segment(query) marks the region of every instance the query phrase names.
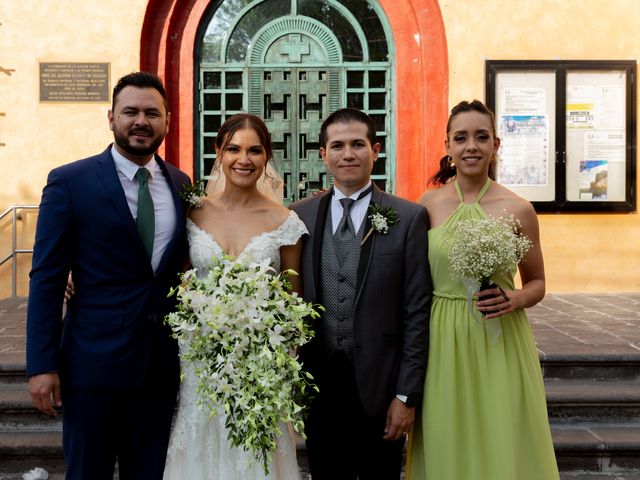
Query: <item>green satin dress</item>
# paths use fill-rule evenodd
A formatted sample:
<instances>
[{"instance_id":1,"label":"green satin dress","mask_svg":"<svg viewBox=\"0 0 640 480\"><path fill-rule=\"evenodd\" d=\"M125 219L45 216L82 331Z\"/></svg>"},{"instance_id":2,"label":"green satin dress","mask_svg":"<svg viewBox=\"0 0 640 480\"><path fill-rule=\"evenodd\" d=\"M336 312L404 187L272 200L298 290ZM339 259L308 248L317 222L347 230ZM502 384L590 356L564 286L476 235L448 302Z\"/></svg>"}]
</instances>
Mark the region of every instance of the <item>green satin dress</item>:
<instances>
[{"instance_id":1,"label":"green satin dress","mask_svg":"<svg viewBox=\"0 0 640 480\"><path fill-rule=\"evenodd\" d=\"M429 231L429 259L434 288L430 325L430 350L423 405L418 413L411 438L407 471L409 480L558 480L559 476L548 421L543 380L534 338L525 312L520 309L499 318L503 334L496 340L470 313L466 299L466 292L460 281L450 275L447 241L450 234L449 227L461 219L482 218L488 216L478 203L492 184L488 179L474 203L465 204L459 185L454 185L461 203L445 223ZM491 279L505 289L514 289L513 273Z\"/></svg>"}]
</instances>

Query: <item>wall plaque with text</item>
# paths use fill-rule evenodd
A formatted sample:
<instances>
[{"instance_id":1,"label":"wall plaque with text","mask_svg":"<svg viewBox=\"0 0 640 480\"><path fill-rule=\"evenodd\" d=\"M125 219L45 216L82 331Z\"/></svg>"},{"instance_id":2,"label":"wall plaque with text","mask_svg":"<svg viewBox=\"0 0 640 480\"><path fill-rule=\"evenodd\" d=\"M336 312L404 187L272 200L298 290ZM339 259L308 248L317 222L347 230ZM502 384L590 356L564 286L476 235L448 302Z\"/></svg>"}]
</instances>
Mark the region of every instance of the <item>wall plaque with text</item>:
<instances>
[{"instance_id":1,"label":"wall plaque with text","mask_svg":"<svg viewBox=\"0 0 640 480\"><path fill-rule=\"evenodd\" d=\"M40 102L110 102L110 63L40 63Z\"/></svg>"}]
</instances>

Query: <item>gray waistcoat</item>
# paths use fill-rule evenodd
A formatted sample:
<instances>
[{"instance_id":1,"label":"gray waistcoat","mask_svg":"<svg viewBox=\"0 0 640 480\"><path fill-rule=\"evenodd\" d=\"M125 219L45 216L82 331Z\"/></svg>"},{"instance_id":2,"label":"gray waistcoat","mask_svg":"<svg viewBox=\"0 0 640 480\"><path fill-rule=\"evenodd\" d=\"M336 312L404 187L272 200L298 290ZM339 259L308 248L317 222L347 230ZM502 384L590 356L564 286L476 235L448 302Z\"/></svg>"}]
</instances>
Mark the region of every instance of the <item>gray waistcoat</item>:
<instances>
[{"instance_id":1,"label":"gray waistcoat","mask_svg":"<svg viewBox=\"0 0 640 480\"><path fill-rule=\"evenodd\" d=\"M332 228L331 209L328 209L323 238L321 254L321 274L322 296L321 303L325 308L321 322L324 328L323 336L329 351L340 350L346 352L351 356L353 349L353 339L355 304L355 299L357 291L357 274L360 257L360 244L364 236L365 220L356 235L356 241L346 257L344 263L340 265L336 253Z\"/></svg>"}]
</instances>

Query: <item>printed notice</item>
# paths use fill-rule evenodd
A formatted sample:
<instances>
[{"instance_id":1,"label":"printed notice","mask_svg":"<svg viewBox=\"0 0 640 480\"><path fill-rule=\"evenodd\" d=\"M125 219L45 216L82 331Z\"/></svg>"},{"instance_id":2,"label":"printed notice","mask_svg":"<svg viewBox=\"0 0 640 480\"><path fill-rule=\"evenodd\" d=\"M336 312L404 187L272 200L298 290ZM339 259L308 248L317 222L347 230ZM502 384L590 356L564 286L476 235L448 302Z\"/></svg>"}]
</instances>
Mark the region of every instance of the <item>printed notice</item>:
<instances>
[{"instance_id":1,"label":"printed notice","mask_svg":"<svg viewBox=\"0 0 640 480\"><path fill-rule=\"evenodd\" d=\"M497 179L500 184L508 186L544 186L548 185L549 153L549 124L548 117L544 115L500 115L499 134L501 141L499 152L500 158Z\"/></svg>"},{"instance_id":2,"label":"printed notice","mask_svg":"<svg viewBox=\"0 0 640 480\"><path fill-rule=\"evenodd\" d=\"M108 102L110 98L110 63L40 63L40 102Z\"/></svg>"},{"instance_id":3,"label":"printed notice","mask_svg":"<svg viewBox=\"0 0 640 480\"><path fill-rule=\"evenodd\" d=\"M595 129L595 87L587 85L573 85L568 87L567 92L566 119L567 129L574 129L578 130L591 129Z\"/></svg>"},{"instance_id":4,"label":"printed notice","mask_svg":"<svg viewBox=\"0 0 640 480\"><path fill-rule=\"evenodd\" d=\"M597 128L600 130L616 130L623 131L625 127L625 85L603 85L598 88L596 100L597 110Z\"/></svg>"},{"instance_id":5,"label":"printed notice","mask_svg":"<svg viewBox=\"0 0 640 480\"><path fill-rule=\"evenodd\" d=\"M625 126L625 85L572 85L567 88L567 128L579 130L623 130Z\"/></svg>"},{"instance_id":6,"label":"printed notice","mask_svg":"<svg viewBox=\"0 0 640 480\"><path fill-rule=\"evenodd\" d=\"M501 114L520 115L543 115L547 112L545 110L546 102L546 90L543 88L522 88L510 87L502 89L502 93Z\"/></svg>"},{"instance_id":7,"label":"printed notice","mask_svg":"<svg viewBox=\"0 0 640 480\"><path fill-rule=\"evenodd\" d=\"M625 132L594 131L586 133L584 140L585 147L585 158L588 160L602 160L613 163L624 163L626 150L625 137Z\"/></svg>"}]
</instances>

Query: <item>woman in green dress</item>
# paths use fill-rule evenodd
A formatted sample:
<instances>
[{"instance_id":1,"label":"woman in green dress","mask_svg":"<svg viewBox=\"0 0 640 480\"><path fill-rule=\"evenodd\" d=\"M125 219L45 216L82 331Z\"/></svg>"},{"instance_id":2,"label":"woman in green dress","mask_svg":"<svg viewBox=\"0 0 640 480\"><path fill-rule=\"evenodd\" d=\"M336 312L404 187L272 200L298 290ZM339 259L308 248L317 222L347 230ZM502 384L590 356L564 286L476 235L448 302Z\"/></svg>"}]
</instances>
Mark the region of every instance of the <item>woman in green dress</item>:
<instances>
[{"instance_id":1,"label":"woman in green dress","mask_svg":"<svg viewBox=\"0 0 640 480\"><path fill-rule=\"evenodd\" d=\"M536 305L545 295L545 280L537 217L531 204L490 179L500 141L496 134L493 114L483 103L475 101L461 103L452 109L447 128L446 148L448 155L441 162L441 169L432 180L441 187L426 192L419 201L428 209L431 227L429 234L429 258L434 288L430 325L430 350L423 405L412 434L407 472L409 480L552 480L559 478L548 421L543 381L534 339L524 309ZM473 303L476 315L471 313L461 279L452 277L448 255L453 225L463 219L506 216L518 219L520 232L533 243L519 267L522 288L514 288L515 264L511 273L491 277L500 288L489 288L478 293L482 300ZM499 319L502 332L497 339L477 319L479 311L486 319Z\"/></svg>"}]
</instances>

